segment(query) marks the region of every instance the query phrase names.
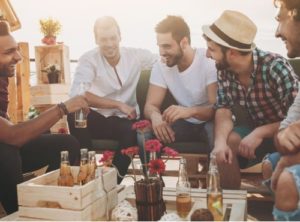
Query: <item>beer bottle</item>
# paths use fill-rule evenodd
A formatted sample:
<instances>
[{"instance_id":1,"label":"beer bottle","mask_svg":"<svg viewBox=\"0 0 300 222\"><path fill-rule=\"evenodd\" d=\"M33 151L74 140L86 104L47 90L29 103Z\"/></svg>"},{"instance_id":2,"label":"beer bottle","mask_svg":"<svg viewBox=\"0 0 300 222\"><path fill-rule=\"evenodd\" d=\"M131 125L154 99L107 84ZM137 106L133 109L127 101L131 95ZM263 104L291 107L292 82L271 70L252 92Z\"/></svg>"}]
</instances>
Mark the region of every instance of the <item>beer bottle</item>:
<instances>
[{"instance_id":1,"label":"beer bottle","mask_svg":"<svg viewBox=\"0 0 300 222\"><path fill-rule=\"evenodd\" d=\"M216 160L216 155L213 153L210 154L210 159L209 170L207 176L207 206L213 216L215 221L222 221L223 219L223 203L222 190L220 184L220 177Z\"/></svg>"},{"instance_id":2,"label":"beer bottle","mask_svg":"<svg viewBox=\"0 0 300 222\"><path fill-rule=\"evenodd\" d=\"M96 162L96 152L94 151L89 151L88 154L88 160L89 158L88 167L88 175L86 181L86 183L90 181L95 179L96 177L96 171L97 167Z\"/></svg>"},{"instance_id":3,"label":"beer bottle","mask_svg":"<svg viewBox=\"0 0 300 222\"><path fill-rule=\"evenodd\" d=\"M58 185L61 186L73 186L74 184L74 179L71 172L71 169L69 161L69 155L68 151L61 151L61 157L60 174L58 180Z\"/></svg>"},{"instance_id":4,"label":"beer bottle","mask_svg":"<svg viewBox=\"0 0 300 222\"><path fill-rule=\"evenodd\" d=\"M179 168L179 173L178 180L176 186L176 205L177 213L181 218L185 218L188 215L192 205L191 202L191 187L190 183L188 179L186 168L186 159L182 158L180 159Z\"/></svg>"},{"instance_id":5,"label":"beer bottle","mask_svg":"<svg viewBox=\"0 0 300 222\"><path fill-rule=\"evenodd\" d=\"M81 158L80 163L80 167L79 172L77 178L77 184L79 185L83 185L87 182L86 181L88 174L88 149L86 148L82 148L81 150L80 148Z\"/></svg>"}]
</instances>

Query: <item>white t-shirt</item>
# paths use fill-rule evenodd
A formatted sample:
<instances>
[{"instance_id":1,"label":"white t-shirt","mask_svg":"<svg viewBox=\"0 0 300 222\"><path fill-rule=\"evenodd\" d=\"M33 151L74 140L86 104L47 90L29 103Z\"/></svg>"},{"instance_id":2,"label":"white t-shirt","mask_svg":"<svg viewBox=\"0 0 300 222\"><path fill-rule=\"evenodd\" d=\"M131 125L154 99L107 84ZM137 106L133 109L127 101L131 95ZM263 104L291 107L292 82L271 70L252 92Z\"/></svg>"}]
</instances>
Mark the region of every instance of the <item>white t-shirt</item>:
<instances>
[{"instance_id":1,"label":"white t-shirt","mask_svg":"<svg viewBox=\"0 0 300 222\"><path fill-rule=\"evenodd\" d=\"M115 71L114 69L101 54L98 47L89 51L80 57L75 73L70 93L70 97L76 96L80 90L80 83L90 83L91 87L88 91L96 95L125 103L130 106L135 107L138 117L140 113L136 98L136 87L142 70L151 69L153 65L158 59L158 55L152 54L150 51L142 49L120 47L120 61L115 67L122 84L121 86ZM118 109L105 109L95 108L95 110L106 117L111 116L128 117Z\"/></svg>"},{"instance_id":2,"label":"white t-shirt","mask_svg":"<svg viewBox=\"0 0 300 222\"><path fill-rule=\"evenodd\" d=\"M180 106L189 107L207 105L208 103L207 87L208 85L217 81L217 72L214 61L206 57L206 49L200 48L195 50L196 52L192 63L184 72L179 72L177 65L170 68L160 61L155 64L152 70L150 79L150 83L164 88L168 88L171 93L177 102ZM187 119L187 121L198 124L205 122L194 118Z\"/></svg>"}]
</instances>

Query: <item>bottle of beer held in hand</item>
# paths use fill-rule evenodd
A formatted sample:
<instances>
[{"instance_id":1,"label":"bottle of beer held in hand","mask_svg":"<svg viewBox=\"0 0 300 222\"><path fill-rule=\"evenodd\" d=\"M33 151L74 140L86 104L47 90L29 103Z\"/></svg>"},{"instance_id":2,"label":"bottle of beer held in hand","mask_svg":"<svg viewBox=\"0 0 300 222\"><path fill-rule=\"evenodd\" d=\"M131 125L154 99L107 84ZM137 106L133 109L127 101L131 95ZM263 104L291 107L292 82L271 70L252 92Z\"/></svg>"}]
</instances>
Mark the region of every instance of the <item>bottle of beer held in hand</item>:
<instances>
[{"instance_id":1,"label":"bottle of beer held in hand","mask_svg":"<svg viewBox=\"0 0 300 222\"><path fill-rule=\"evenodd\" d=\"M213 153L210 154L210 159L209 170L207 176L207 205L208 209L212 214L214 218L214 221L222 221L223 219L223 201L222 190L220 184L220 177L216 160L216 155Z\"/></svg>"},{"instance_id":2,"label":"bottle of beer held in hand","mask_svg":"<svg viewBox=\"0 0 300 222\"><path fill-rule=\"evenodd\" d=\"M70 187L74 185L74 179L72 174L70 165L69 160L69 155L68 151L61 151L61 157L60 174L58 180L58 186L70 186Z\"/></svg>"}]
</instances>

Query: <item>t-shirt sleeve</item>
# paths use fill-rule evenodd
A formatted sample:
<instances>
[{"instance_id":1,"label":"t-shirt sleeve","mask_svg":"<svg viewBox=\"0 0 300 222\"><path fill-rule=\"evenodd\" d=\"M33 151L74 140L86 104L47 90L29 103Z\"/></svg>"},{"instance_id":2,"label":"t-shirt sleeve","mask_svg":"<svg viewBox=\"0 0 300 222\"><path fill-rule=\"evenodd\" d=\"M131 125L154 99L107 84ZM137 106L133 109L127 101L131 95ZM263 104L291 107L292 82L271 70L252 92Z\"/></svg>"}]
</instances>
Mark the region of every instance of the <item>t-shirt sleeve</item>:
<instances>
[{"instance_id":1,"label":"t-shirt sleeve","mask_svg":"<svg viewBox=\"0 0 300 222\"><path fill-rule=\"evenodd\" d=\"M77 95L80 90L80 83L86 83L91 84L93 81L95 77L95 71L96 73L95 67L92 62L92 58L86 55L84 55L79 59L78 63L78 67L77 65L74 75L74 77L70 92L70 97L73 97Z\"/></svg>"},{"instance_id":2,"label":"t-shirt sleeve","mask_svg":"<svg viewBox=\"0 0 300 222\"><path fill-rule=\"evenodd\" d=\"M214 63L215 62L209 61L207 68L206 75L206 85L210 85L209 84L217 82L217 71L215 67Z\"/></svg>"},{"instance_id":3,"label":"t-shirt sleeve","mask_svg":"<svg viewBox=\"0 0 300 222\"><path fill-rule=\"evenodd\" d=\"M163 72L161 68L160 62L156 62L153 67L151 71L150 82L151 84L159 86L165 88L167 88L167 85L165 79L163 77Z\"/></svg>"}]
</instances>

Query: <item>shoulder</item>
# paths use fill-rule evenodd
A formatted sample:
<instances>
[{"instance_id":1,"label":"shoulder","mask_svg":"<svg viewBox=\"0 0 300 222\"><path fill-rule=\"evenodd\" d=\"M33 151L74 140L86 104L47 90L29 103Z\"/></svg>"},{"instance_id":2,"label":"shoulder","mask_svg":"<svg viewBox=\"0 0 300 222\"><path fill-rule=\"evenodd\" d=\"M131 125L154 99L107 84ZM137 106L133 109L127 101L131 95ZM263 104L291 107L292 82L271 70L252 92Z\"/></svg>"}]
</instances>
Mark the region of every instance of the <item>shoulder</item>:
<instances>
[{"instance_id":1,"label":"shoulder","mask_svg":"<svg viewBox=\"0 0 300 222\"><path fill-rule=\"evenodd\" d=\"M206 56L206 49L204 48L197 48L196 51L196 59L198 59L201 63L201 65L208 68L216 70L215 69L215 61L211 59Z\"/></svg>"},{"instance_id":2,"label":"shoulder","mask_svg":"<svg viewBox=\"0 0 300 222\"><path fill-rule=\"evenodd\" d=\"M127 47L120 47L120 51L121 55L134 56L139 56L152 54L152 52L146 49L139 48Z\"/></svg>"},{"instance_id":3,"label":"shoulder","mask_svg":"<svg viewBox=\"0 0 300 222\"><path fill-rule=\"evenodd\" d=\"M282 65L290 67L289 63L288 63L287 59L280 55L279 54L267 51L264 51L257 48L255 51L254 56L256 55L258 59L261 63L265 65L270 65L268 66L272 67L277 65L282 66Z\"/></svg>"},{"instance_id":4,"label":"shoulder","mask_svg":"<svg viewBox=\"0 0 300 222\"><path fill-rule=\"evenodd\" d=\"M97 47L84 53L79 59L79 61L88 60L93 60L100 57L99 48Z\"/></svg>"}]
</instances>

